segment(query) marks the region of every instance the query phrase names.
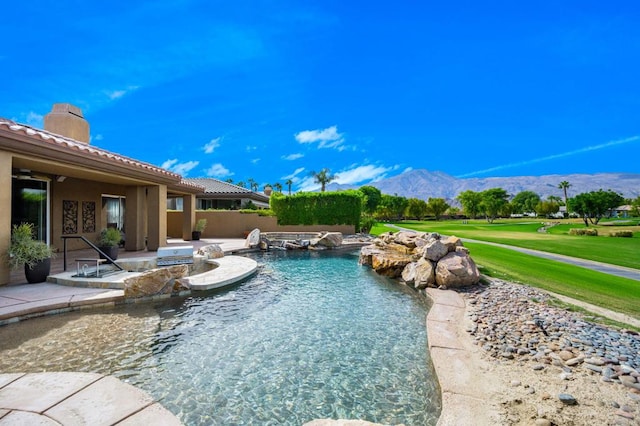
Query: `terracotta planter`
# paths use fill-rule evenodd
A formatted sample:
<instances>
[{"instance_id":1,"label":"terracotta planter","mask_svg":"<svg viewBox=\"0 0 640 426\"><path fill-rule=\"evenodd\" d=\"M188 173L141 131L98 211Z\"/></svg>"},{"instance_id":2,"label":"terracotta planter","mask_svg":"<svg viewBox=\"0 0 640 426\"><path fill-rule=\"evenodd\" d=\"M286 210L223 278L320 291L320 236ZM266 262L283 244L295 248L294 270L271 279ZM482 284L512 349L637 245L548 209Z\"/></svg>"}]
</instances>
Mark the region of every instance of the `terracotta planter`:
<instances>
[{"instance_id":1,"label":"terracotta planter","mask_svg":"<svg viewBox=\"0 0 640 426\"><path fill-rule=\"evenodd\" d=\"M38 283L46 281L47 278L50 272L51 261L50 257L37 263L31 268L25 264L25 276L28 283Z\"/></svg>"}]
</instances>

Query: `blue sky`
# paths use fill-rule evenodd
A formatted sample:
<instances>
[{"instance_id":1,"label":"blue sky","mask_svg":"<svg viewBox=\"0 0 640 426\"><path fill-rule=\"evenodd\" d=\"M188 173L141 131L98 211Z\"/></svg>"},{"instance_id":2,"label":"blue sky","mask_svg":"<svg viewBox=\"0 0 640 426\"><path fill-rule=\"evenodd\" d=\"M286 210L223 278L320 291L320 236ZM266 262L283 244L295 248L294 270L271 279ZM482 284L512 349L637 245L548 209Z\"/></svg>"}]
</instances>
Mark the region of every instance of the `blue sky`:
<instances>
[{"instance_id":1,"label":"blue sky","mask_svg":"<svg viewBox=\"0 0 640 426\"><path fill-rule=\"evenodd\" d=\"M258 1L126 1L96 2L61 0L55 1L9 2L3 6L0 59L0 116L39 127L54 102L68 102L80 107L89 121L93 145L169 169L188 177L211 177L264 184L293 180L293 190L315 189L310 173L326 167L339 177L335 182L359 186L412 169L440 171L459 177L476 177L614 172L640 173L640 97L640 3L633 1L500 1Z\"/></svg>"}]
</instances>

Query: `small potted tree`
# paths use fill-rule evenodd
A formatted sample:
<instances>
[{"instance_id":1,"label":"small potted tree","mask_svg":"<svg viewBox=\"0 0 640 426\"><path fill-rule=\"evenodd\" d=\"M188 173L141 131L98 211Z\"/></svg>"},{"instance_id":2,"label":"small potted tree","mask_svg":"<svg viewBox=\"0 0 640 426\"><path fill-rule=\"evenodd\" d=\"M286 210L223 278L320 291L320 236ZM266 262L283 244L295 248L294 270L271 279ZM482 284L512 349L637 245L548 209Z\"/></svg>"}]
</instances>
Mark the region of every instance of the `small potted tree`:
<instances>
[{"instance_id":1,"label":"small potted tree","mask_svg":"<svg viewBox=\"0 0 640 426\"><path fill-rule=\"evenodd\" d=\"M194 231L192 231L192 240L200 240L201 235L202 233L205 229L207 224L207 220L203 218L198 220L195 226Z\"/></svg>"},{"instance_id":2,"label":"small potted tree","mask_svg":"<svg viewBox=\"0 0 640 426\"><path fill-rule=\"evenodd\" d=\"M121 243L122 237L120 232L118 229L109 227L101 230L96 241L97 247L112 259L112 260L116 260L118 256L120 241ZM101 253L100 258L105 258Z\"/></svg>"},{"instance_id":3,"label":"small potted tree","mask_svg":"<svg viewBox=\"0 0 640 426\"><path fill-rule=\"evenodd\" d=\"M37 283L45 281L50 272L51 264L51 258L56 257L52 248L44 242L34 239L34 225L30 223L22 223L19 225L14 225L12 230L11 241L8 253L8 259L9 265L14 271L24 266L25 276L29 283Z\"/></svg>"}]
</instances>

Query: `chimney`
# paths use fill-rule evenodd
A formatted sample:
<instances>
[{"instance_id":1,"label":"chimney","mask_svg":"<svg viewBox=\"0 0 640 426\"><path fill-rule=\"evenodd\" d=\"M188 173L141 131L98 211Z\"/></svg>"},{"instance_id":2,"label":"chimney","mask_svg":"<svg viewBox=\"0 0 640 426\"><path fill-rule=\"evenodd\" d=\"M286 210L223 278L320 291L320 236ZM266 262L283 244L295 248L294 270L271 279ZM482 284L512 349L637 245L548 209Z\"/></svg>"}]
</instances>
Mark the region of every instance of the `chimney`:
<instances>
[{"instance_id":1,"label":"chimney","mask_svg":"<svg viewBox=\"0 0 640 426\"><path fill-rule=\"evenodd\" d=\"M89 123L84 119L81 109L68 103L58 103L53 105L51 112L44 116L44 129L50 132L58 134L84 143L89 144Z\"/></svg>"}]
</instances>

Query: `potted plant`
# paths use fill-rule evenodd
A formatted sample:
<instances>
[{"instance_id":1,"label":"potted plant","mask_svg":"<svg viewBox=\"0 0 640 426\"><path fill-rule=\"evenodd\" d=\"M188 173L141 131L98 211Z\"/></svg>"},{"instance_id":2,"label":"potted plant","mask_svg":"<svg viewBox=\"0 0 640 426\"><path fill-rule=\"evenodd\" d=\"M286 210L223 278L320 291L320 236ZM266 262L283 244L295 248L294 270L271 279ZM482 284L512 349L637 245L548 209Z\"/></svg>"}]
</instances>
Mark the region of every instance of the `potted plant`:
<instances>
[{"instance_id":1,"label":"potted plant","mask_svg":"<svg viewBox=\"0 0 640 426\"><path fill-rule=\"evenodd\" d=\"M34 225L30 223L22 223L19 225L14 225L12 230L11 241L8 253L9 266L13 269L18 269L24 266L25 276L29 283L36 283L45 281L50 272L51 262L51 258L56 257L52 248L44 242L34 239Z\"/></svg>"},{"instance_id":2,"label":"potted plant","mask_svg":"<svg viewBox=\"0 0 640 426\"><path fill-rule=\"evenodd\" d=\"M101 230L96 241L97 247L112 259L112 260L116 260L118 256L120 241L121 243L122 237L120 232L118 229L109 227ZM101 253L99 258L106 258Z\"/></svg>"},{"instance_id":3,"label":"potted plant","mask_svg":"<svg viewBox=\"0 0 640 426\"><path fill-rule=\"evenodd\" d=\"M199 219L196 224L194 230L193 232L192 230L192 240L199 240L203 231L205 230L207 224L207 220L205 219Z\"/></svg>"}]
</instances>

